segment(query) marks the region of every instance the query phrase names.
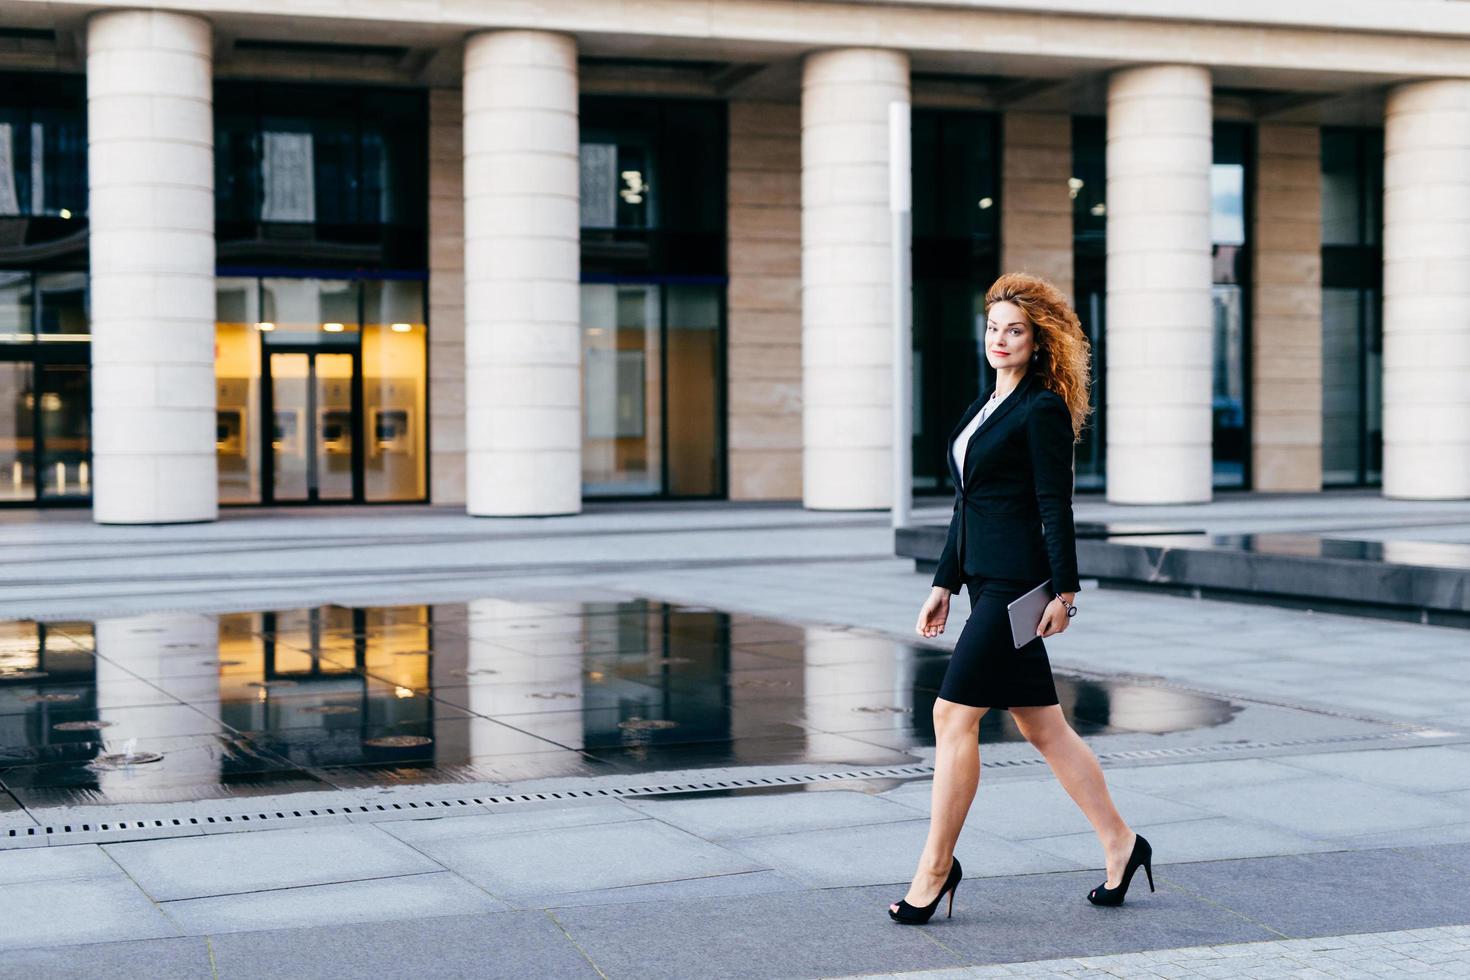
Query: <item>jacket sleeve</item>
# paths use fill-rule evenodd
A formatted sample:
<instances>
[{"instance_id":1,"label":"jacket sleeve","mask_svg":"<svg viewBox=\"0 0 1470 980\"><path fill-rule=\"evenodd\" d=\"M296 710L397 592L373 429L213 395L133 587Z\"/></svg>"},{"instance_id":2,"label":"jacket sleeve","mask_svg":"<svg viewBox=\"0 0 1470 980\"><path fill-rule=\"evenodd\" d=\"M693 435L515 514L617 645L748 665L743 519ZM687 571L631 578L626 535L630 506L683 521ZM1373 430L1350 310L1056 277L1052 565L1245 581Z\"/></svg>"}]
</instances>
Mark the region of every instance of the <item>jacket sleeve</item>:
<instances>
[{"instance_id":1,"label":"jacket sleeve","mask_svg":"<svg viewBox=\"0 0 1470 980\"><path fill-rule=\"evenodd\" d=\"M1027 441L1051 574L1051 587L1054 592L1076 592L1079 588L1072 503L1073 475L1073 433L1069 409L1060 396L1048 390L1042 393L1031 405L1027 420Z\"/></svg>"},{"instance_id":2,"label":"jacket sleeve","mask_svg":"<svg viewBox=\"0 0 1470 980\"><path fill-rule=\"evenodd\" d=\"M935 576L932 583L935 586L942 586L948 589L951 593L958 594L961 586L961 578L956 552L960 521L959 514L960 498L957 493L955 503L954 512L948 530L947 539L938 562Z\"/></svg>"}]
</instances>

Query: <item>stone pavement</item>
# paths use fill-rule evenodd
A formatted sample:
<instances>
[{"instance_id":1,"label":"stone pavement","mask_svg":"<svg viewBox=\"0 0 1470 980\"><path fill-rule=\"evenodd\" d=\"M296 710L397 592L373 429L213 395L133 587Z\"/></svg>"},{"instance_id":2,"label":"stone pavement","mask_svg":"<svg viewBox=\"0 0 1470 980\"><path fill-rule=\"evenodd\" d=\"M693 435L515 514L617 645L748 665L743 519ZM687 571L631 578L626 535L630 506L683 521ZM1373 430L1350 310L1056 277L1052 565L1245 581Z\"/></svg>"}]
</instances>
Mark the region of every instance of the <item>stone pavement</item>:
<instances>
[{"instance_id":1,"label":"stone pavement","mask_svg":"<svg viewBox=\"0 0 1470 980\"><path fill-rule=\"evenodd\" d=\"M966 870L952 917L917 928L890 923L884 908L905 890L927 827L929 780L845 779L753 790L484 805L449 815L341 815L282 829L0 850L0 944L7 975L145 977L363 976L824 977L942 971L919 976L1355 976L1387 974L1470 976L1464 951L1470 892L1470 643L1464 630L1119 590L1085 580L1071 629L1046 643L1054 666L1196 688L1252 706L1200 744L1186 733L1137 737L1160 751L1104 760L1122 814L1155 845L1155 893L1137 876L1123 908L1093 908L1084 894L1104 876L1097 838L1047 770L1010 746L982 744L982 783L957 849ZM0 597L14 615L121 614L156 608L264 608L264 602L439 601L501 593L644 595L809 623L845 623L909 637L929 579L893 557L885 516L710 508L591 515L507 531L437 512L394 519L245 517L193 529L112 529L65 521L6 526L0 540L12 559ZM1470 504L1410 505L1326 494L1314 500L1221 503L1177 518L1217 530L1332 528L1334 533L1463 541L1470 533ZM1320 720L1324 738L1265 737L1254 718ZM968 607L959 596L942 643L951 645ZM1106 519L1103 506L1078 505L1078 519Z\"/></svg>"}]
</instances>

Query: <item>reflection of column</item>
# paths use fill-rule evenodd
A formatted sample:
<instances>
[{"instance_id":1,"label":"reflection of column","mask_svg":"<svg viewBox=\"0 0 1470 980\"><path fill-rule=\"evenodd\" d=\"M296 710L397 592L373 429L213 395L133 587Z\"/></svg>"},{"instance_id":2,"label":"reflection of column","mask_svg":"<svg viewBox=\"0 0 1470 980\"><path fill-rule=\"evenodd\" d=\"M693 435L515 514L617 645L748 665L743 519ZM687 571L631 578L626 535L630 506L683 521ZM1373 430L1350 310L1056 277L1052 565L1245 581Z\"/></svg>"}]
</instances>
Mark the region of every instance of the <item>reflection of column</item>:
<instances>
[{"instance_id":1,"label":"reflection of column","mask_svg":"<svg viewBox=\"0 0 1470 980\"><path fill-rule=\"evenodd\" d=\"M198 17L159 11L121 10L92 15L87 29L89 220L91 278L92 448L94 463L94 519L101 523L150 523L213 520L217 515L214 361L214 218L210 23Z\"/></svg>"},{"instance_id":2,"label":"reflection of column","mask_svg":"<svg viewBox=\"0 0 1470 980\"><path fill-rule=\"evenodd\" d=\"M491 31L470 36L464 55L464 153L466 477L467 511L473 515L566 514L580 511L582 420L579 375L579 195L577 50L571 37L532 31Z\"/></svg>"},{"instance_id":3,"label":"reflection of column","mask_svg":"<svg viewBox=\"0 0 1470 980\"><path fill-rule=\"evenodd\" d=\"M1121 69L1109 77L1106 162L1107 254L1107 500L1119 503L1180 503L1209 501L1212 493L1212 282L1210 225L1212 144L1211 81L1207 68L1168 65Z\"/></svg>"},{"instance_id":4,"label":"reflection of column","mask_svg":"<svg viewBox=\"0 0 1470 980\"><path fill-rule=\"evenodd\" d=\"M1405 83L1390 90L1386 104L1383 221L1383 496L1396 498L1439 499L1470 497L1470 81L1455 79Z\"/></svg>"},{"instance_id":5,"label":"reflection of column","mask_svg":"<svg viewBox=\"0 0 1470 980\"><path fill-rule=\"evenodd\" d=\"M524 616L525 608L498 598L468 601L468 647L465 683L473 685L467 689L465 707L476 714L494 718L515 714L556 713L557 722L533 725L535 735L574 750L584 746L582 657L572 656L538 657L497 646L498 640L505 639L524 643L533 632L515 629L513 616ZM522 735L491 725L476 726L470 744L470 755L476 757L518 751ZM576 696L538 699L532 693L568 692ZM495 670L494 674L476 675L474 670ZM514 727L516 719L505 717L505 723Z\"/></svg>"},{"instance_id":6,"label":"reflection of column","mask_svg":"<svg viewBox=\"0 0 1470 980\"><path fill-rule=\"evenodd\" d=\"M902 51L847 49L811 53L804 63L802 102L803 494L805 507L827 509L880 508L890 506L892 325L888 157L890 102L909 100L908 57Z\"/></svg>"},{"instance_id":7,"label":"reflection of column","mask_svg":"<svg viewBox=\"0 0 1470 980\"><path fill-rule=\"evenodd\" d=\"M96 665L96 701L99 720L122 721L116 709L128 707L126 728L105 728L98 733L110 752L122 752L127 738L136 735L139 740L198 734L216 727L196 714L175 707L139 708L137 692L127 690L138 677L151 681L161 677L168 662L219 661L219 624L212 616L156 614L145 616L100 620L95 625ZM219 672L200 665L198 678L190 678L189 704L214 719L220 718ZM126 772L103 772L98 775L105 793L109 781L123 782L135 777ZM220 777L219 771L190 773L203 782ZM138 751L167 751L165 747L139 747Z\"/></svg>"}]
</instances>

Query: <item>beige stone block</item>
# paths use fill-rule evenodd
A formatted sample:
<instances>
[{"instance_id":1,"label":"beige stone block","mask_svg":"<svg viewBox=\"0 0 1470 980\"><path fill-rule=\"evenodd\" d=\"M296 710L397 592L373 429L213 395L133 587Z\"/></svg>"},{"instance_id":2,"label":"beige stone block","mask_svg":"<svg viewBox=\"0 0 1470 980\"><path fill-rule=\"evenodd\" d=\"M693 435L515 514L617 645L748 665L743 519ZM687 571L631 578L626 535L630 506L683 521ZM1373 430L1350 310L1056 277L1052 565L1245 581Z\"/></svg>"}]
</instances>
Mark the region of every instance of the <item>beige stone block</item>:
<instances>
[{"instance_id":1,"label":"beige stone block","mask_svg":"<svg viewBox=\"0 0 1470 980\"><path fill-rule=\"evenodd\" d=\"M744 344L788 345L800 348L802 336L801 311L796 307L784 310L755 310L735 307L731 304L728 315L728 334L731 347Z\"/></svg>"},{"instance_id":2,"label":"beige stone block","mask_svg":"<svg viewBox=\"0 0 1470 980\"><path fill-rule=\"evenodd\" d=\"M727 302L732 309L781 311L801 308L802 286L800 276L747 277L730 281Z\"/></svg>"},{"instance_id":3,"label":"beige stone block","mask_svg":"<svg viewBox=\"0 0 1470 980\"><path fill-rule=\"evenodd\" d=\"M436 504L462 504L466 501L465 478L465 455L463 451L455 452L441 452L435 451L431 453L430 468L430 501Z\"/></svg>"},{"instance_id":4,"label":"beige stone block","mask_svg":"<svg viewBox=\"0 0 1470 980\"><path fill-rule=\"evenodd\" d=\"M1071 214L1073 206L1065 179L1049 182L1028 180L1008 182L1004 188L1004 205L1003 214L1011 210L1021 213L1034 213Z\"/></svg>"},{"instance_id":5,"label":"beige stone block","mask_svg":"<svg viewBox=\"0 0 1470 980\"><path fill-rule=\"evenodd\" d=\"M1013 111L1004 113L1002 117L1004 147L1059 147L1070 153L1071 135L1071 116L1065 113L1037 113Z\"/></svg>"},{"instance_id":6,"label":"beige stone block","mask_svg":"<svg viewBox=\"0 0 1470 980\"><path fill-rule=\"evenodd\" d=\"M1257 222L1254 231L1258 252L1270 253L1276 251L1319 252L1321 245L1321 226L1319 217L1317 220L1281 220L1269 222Z\"/></svg>"},{"instance_id":7,"label":"beige stone block","mask_svg":"<svg viewBox=\"0 0 1470 980\"><path fill-rule=\"evenodd\" d=\"M1320 218L1320 195L1315 189L1310 192L1299 188L1264 185L1258 188L1256 199L1260 220L1269 220L1274 216L1279 215L1288 220L1310 220L1314 217Z\"/></svg>"},{"instance_id":8,"label":"beige stone block","mask_svg":"<svg viewBox=\"0 0 1470 980\"><path fill-rule=\"evenodd\" d=\"M752 415L732 415L727 424L729 447L732 453L738 450L802 450L802 422L800 416Z\"/></svg>"},{"instance_id":9,"label":"beige stone block","mask_svg":"<svg viewBox=\"0 0 1470 980\"><path fill-rule=\"evenodd\" d=\"M731 500L800 500L802 492L802 456L800 451L768 450L736 450L729 454L730 477L729 496Z\"/></svg>"},{"instance_id":10,"label":"beige stone block","mask_svg":"<svg viewBox=\"0 0 1470 980\"><path fill-rule=\"evenodd\" d=\"M743 344L727 350L727 367L730 378L776 380L800 380L802 372L802 361L799 348L788 345Z\"/></svg>"},{"instance_id":11,"label":"beige stone block","mask_svg":"<svg viewBox=\"0 0 1470 980\"><path fill-rule=\"evenodd\" d=\"M753 239L762 240L801 241L801 216L798 208L779 205L733 205L728 212L728 234L732 244Z\"/></svg>"},{"instance_id":12,"label":"beige stone block","mask_svg":"<svg viewBox=\"0 0 1470 980\"><path fill-rule=\"evenodd\" d=\"M1313 493L1321 491L1321 453L1318 447L1288 447L1256 446L1253 451L1253 475L1254 489L1261 491L1280 492L1301 492Z\"/></svg>"},{"instance_id":13,"label":"beige stone block","mask_svg":"<svg viewBox=\"0 0 1470 980\"><path fill-rule=\"evenodd\" d=\"M1064 188L1072 170L1072 159L1070 142L1058 147L1044 146L1018 146L1006 144L1003 152L1002 179L1029 179L1051 181L1060 180Z\"/></svg>"},{"instance_id":14,"label":"beige stone block","mask_svg":"<svg viewBox=\"0 0 1470 980\"><path fill-rule=\"evenodd\" d=\"M753 171L767 171L799 173L801 162L801 141L795 132L788 136L761 136L743 135L733 138L730 143L729 166L731 174Z\"/></svg>"},{"instance_id":15,"label":"beige stone block","mask_svg":"<svg viewBox=\"0 0 1470 980\"><path fill-rule=\"evenodd\" d=\"M1320 173L1320 130L1317 126L1274 124L1267 123L1257 126L1256 139L1258 153L1261 158L1285 156L1310 159L1317 168L1314 172Z\"/></svg>"},{"instance_id":16,"label":"beige stone block","mask_svg":"<svg viewBox=\"0 0 1470 980\"><path fill-rule=\"evenodd\" d=\"M800 381L792 379L778 381L736 378L732 377L729 384L729 409L731 417L742 417L748 415L772 415L794 417L799 423L802 404L802 386Z\"/></svg>"},{"instance_id":17,"label":"beige stone block","mask_svg":"<svg viewBox=\"0 0 1470 980\"><path fill-rule=\"evenodd\" d=\"M1038 246L1045 248L1064 248L1070 253L1071 249L1073 226L1071 215L1030 212L1016 212L1007 208L1002 221L1002 245L1023 249Z\"/></svg>"},{"instance_id":18,"label":"beige stone block","mask_svg":"<svg viewBox=\"0 0 1470 980\"><path fill-rule=\"evenodd\" d=\"M1269 417L1320 411L1322 399L1321 381L1306 379L1261 379L1254 385L1253 404L1256 419L1264 425Z\"/></svg>"},{"instance_id":19,"label":"beige stone block","mask_svg":"<svg viewBox=\"0 0 1470 980\"><path fill-rule=\"evenodd\" d=\"M1309 196L1317 195L1321 182L1321 163L1319 155L1303 156L1270 156L1263 154L1258 157L1257 186L1295 189Z\"/></svg>"},{"instance_id":20,"label":"beige stone block","mask_svg":"<svg viewBox=\"0 0 1470 980\"><path fill-rule=\"evenodd\" d=\"M800 206L802 199L802 184L800 172L743 171L729 175L729 201L735 205L759 204L764 205L778 205L795 208Z\"/></svg>"},{"instance_id":21,"label":"beige stone block","mask_svg":"<svg viewBox=\"0 0 1470 980\"><path fill-rule=\"evenodd\" d=\"M733 101L729 105L728 125L732 143L737 137L750 136L782 136L799 135L801 127L801 109L798 103Z\"/></svg>"},{"instance_id":22,"label":"beige stone block","mask_svg":"<svg viewBox=\"0 0 1470 980\"><path fill-rule=\"evenodd\" d=\"M1265 289L1278 285L1321 288L1321 264L1320 253L1275 253L1269 263L1263 262L1256 270L1258 288Z\"/></svg>"},{"instance_id":23,"label":"beige stone block","mask_svg":"<svg viewBox=\"0 0 1470 980\"><path fill-rule=\"evenodd\" d=\"M801 255L801 245L795 242L749 242L731 243L728 258L730 277L750 275L757 276L778 276L800 267Z\"/></svg>"},{"instance_id":24,"label":"beige stone block","mask_svg":"<svg viewBox=\"0 0 1470 980\"><path fill-rule=\"evenodd\" d=\"M463 343L431 336L428 352L429 363L428 365L431 384L440 379L457 379L460 384L465 376L465 360Z\"/></svg>"}]
</instances>

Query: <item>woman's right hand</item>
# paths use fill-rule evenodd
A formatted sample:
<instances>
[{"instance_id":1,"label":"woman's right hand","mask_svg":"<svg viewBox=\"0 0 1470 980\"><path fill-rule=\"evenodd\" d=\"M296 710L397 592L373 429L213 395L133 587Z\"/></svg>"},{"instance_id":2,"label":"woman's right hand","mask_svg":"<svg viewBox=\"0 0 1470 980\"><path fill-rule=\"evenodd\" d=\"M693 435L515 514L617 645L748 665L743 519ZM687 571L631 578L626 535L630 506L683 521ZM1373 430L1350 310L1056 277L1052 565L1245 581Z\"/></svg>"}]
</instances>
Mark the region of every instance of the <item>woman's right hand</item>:
<instances>
[{"instance_id":1,"label":"woman's right hand","mask_svg":"<svg viewBox=\"0 0 1470 980\"><path fill-rule=\"evenodd\" d=\"M947 619L951 592L943 586L935 586L921 609L916 626L916 631L919 635L930 638L942 633Z\"/></svg>"}]
</instances>

